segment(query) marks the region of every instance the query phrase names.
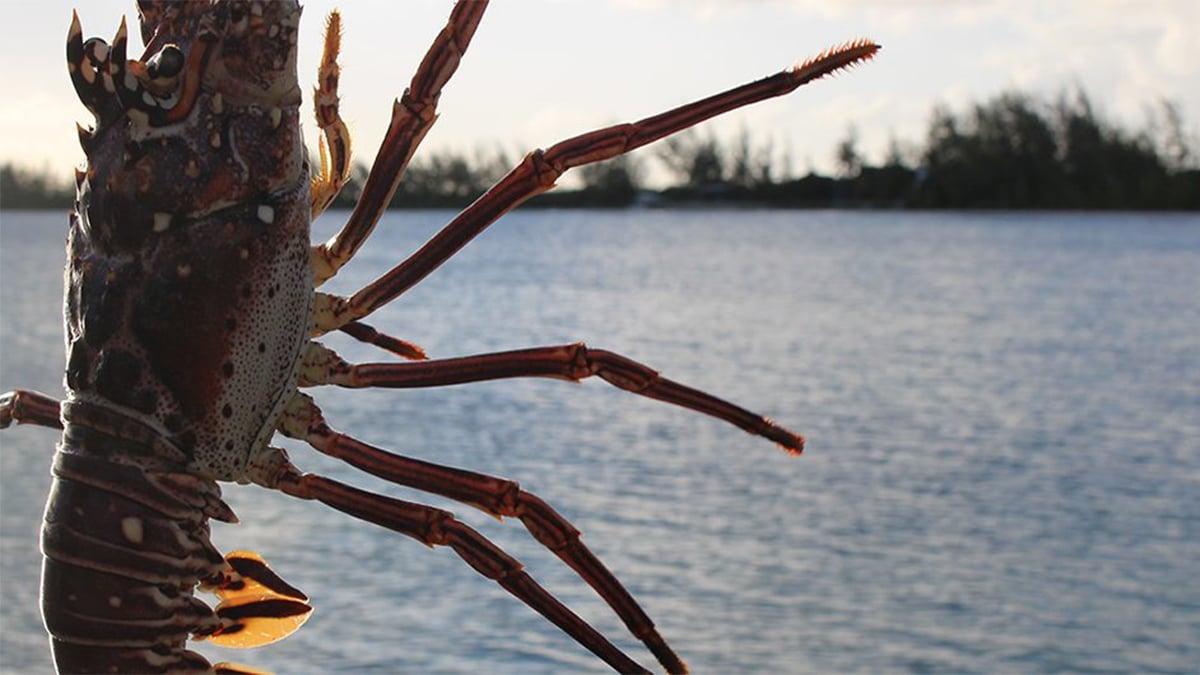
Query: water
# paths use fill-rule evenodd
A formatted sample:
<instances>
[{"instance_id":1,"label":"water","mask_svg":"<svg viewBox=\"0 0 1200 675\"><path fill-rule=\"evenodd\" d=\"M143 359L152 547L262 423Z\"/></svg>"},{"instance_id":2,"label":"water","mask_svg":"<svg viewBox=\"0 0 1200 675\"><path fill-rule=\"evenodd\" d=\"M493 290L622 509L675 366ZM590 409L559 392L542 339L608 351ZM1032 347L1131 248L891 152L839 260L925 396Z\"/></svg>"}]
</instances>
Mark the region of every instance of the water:
<instances>
[{"instance_id":1,"label":"water","mask_svg":"<svg viewBox=\"0 0 1200 675\"><path fill-rule=\"evenodd\" d=\"M566 515L653 616L668 639L699 672L1194 671L1200 660L1200 230L1195 216L684 211L516 213L373 321L444 356L583 340L651 364L668 375L772 416L810 437L809 453L799 460L724 424L591 382L512 381L421 391L316 393L332 424L363 439L423 458L516 478ZM215 527L218 546L260 550L283 576L312 595L317 611L302 631L285 641L247 654L199 647L210 658L231 659L282 672L549 672L603 670L600 662L455 558L320 507L251 487L230 486L225 492L244 524ZM58 301L65 216L8 212L0 216L1 390L23 385L57 393L62 365ZM37 612L37 532L55 433L23 428L0 433L2 543L0 659L5 672L44 672L50 666ZM513 523L499 524L466 508L383 485L303 448L289 446L301 467L449 508L525 562L532 574L644 664L651 661L592 592ZM370 244L335 282L342 293L364 283L430 236L447 213L388 213ZM345 339L335 348L357 361L381 357Z\"/></svg>"}]
</instances>

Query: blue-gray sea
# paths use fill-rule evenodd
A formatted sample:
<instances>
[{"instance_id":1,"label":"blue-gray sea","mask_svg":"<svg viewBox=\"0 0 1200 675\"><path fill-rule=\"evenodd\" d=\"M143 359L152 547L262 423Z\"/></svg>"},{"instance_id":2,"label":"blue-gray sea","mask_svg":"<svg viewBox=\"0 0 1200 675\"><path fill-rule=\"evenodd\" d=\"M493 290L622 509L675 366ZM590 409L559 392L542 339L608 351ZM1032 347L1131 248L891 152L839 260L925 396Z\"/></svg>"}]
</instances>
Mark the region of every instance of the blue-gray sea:
<instances>
[{"instance_id":1,"label":"blue-gray sea","mask_svg":"<svg viewBox=\"0 0 1200 675\"><path fill-rule=\"evenodd\" d=\"M1200 666L1200 218L1193 215L637 210L633 211L523 211L506 217L430 278L370 320L441 357L582 340L652 365L666 375L766 414L809 437L808 452L799 459L728 425L593 381L515 380L428 390L315 392L332 426L363 439L414 456L518 479L568 517L644 606L676 649L699 672L983 672L1194 671ZM275 645L240 653L199 645L202 653L284 673L603 671L603 664L456 557L324 508L254 487L228 486L225 492L243 524L213 526L218 547L259 550L282 576L309 593L317 611L298 634ZM60 392L63 361L59 301L66 215L4 211L0 216L0 385ZM1 432L0 666L5 673L48 672L48 649L38 614L38 531L56 433L25 427ZM525 563L535 577L645 665L653 661L588 587L514 522L501 523L463 506L386 486L305 448L288 445L301 468L452 509ZM343 294L367 282L426 240L449 212L387 213L369 244L330 286ZM330 343L353 360L386 360L386 356L342 337ZM325 237L347 214L331 213L317 225Z\"/></svg>"}]
</instances>

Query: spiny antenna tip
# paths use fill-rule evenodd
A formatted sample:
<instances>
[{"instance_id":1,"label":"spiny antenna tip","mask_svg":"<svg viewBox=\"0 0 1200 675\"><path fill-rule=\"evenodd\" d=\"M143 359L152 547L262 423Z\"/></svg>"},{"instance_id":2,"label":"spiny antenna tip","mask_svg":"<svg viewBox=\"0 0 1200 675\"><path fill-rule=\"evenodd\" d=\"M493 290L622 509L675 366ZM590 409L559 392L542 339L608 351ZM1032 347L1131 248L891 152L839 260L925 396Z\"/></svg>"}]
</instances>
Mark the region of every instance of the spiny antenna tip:
<instances>
[{"instance_id":1,"label":"spiny antenna tip","mask_svg":"<svg viewBox=\"0 0 1200 675\"><path fill-rule=\"evenodd\" d=\"M859 38L828 48L819 54L804 61L791 69L794 77L801 83L810 81L836 72L870 60L878 53L882 46L872 40L865 38Z\"/></svg>"}]
</instances>

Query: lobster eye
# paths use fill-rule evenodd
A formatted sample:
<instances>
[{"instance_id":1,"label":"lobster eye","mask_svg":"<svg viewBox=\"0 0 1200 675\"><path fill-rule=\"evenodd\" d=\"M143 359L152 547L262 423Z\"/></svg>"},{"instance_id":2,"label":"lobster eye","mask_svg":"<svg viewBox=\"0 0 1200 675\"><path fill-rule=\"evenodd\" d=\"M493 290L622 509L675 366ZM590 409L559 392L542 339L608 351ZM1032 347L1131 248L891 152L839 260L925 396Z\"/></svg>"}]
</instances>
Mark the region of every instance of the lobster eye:
<instances>
[{"instance_id":1,"label":"lobster eye","mask_svg":"<svg viewBox=\"0 0 1200 675\"><path fill-rule=\"evenodd\" d=\"M97 38L90 38L84 44L84 53L93 65L99 65L107 62L110 50L109 46L104 40Z\"/></svg>"},{"instance_id":2,"label":"lobster eye","mask_svg":"<svg viewBox=\"0 0 1200 675\"><path fill-rule=\"evenodd\" d=\"M162 48L147 64L147 73L152 79L169 78L175 77L182 71L185 61L183 53L175 44L169 44Z\"/></svg>"}]
</instances>

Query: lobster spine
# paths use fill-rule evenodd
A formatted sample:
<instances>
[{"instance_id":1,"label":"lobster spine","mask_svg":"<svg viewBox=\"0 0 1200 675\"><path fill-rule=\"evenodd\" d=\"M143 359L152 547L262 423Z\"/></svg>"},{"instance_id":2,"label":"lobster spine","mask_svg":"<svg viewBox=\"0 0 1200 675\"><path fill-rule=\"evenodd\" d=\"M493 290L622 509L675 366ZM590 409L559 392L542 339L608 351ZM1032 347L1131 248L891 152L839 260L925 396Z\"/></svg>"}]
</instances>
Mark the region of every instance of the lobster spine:
<instances>
[{"instance_id":1,"label":"lobster spine","mask_svg":"<svg viewBox=\"0 0 1200 675\"><path fill-rule=\"evenodd\" d=\"M216 482L183 474L182 467L151 454L152 449L68 419L53 467L53 481L42 532L43 571L42 578L43 617L50 636L56 668L59 672L161 672L210 669L209 661L184 647L189 636L212 634L222 622L208 605L192 595L197 583L223 575L228 565L209 540L209 516L232 520L232 512L220 499Z\"/></svg>"}]
</instances>

